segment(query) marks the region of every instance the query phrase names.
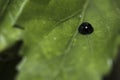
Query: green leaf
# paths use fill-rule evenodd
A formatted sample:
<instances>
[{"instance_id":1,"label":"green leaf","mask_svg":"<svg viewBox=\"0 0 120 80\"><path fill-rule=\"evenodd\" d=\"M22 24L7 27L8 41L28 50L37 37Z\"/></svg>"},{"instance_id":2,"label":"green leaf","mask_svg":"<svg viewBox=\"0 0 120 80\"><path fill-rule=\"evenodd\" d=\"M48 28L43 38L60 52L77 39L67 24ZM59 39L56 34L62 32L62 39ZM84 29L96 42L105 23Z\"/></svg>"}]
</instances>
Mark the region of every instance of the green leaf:
<instances>
[{"instance_id":1,"label":"green leaf","mask_svg":"<svg viewBox=\"0 0 120 80\"><path fill-rule=\"evenodd\" d=\"M22 34L22 30L18 29L12 26L14 26L16 22L16 21L18 18L20 14L21 13L24 6L27 1L28 0L9 0L3 1L5 0L0 0L1 4L0 2L1 9L0 7L0 52L4 50L5 48L10 46L16 42L17 40L21 39L22 35L20 34Z\"/></svg>"},{"instance_id":2,"label":"green leaf","mask_svg":"<svg viewBox=\"0 0 120 80\"><path fill-rule=\"evenodd\" d=\"M120 4L120 0L116 0L115 5L118 6L117 10L118 9L118 11L120 11L120 5L119 5ZM118 8L119 8L119 9Z\"/></svg>"},{"instance_id":3,"label":"green leaf","mask_svg":"<svg viewBox=\"0 0 120 80\"><path fill-rule=\"evenodd\" d=\"M0 17L2 17L3 13L4 13L9 2L9 0L4 1L6 0L0 0Z\"/></svg>"},{"instance_id":4,"label":"green leaf","mask_svg":"<svg viewBox=\"0 0 120 80\"><path fill-rule=\"evenodd\" d=\"M18 66L19 72L18 77L17 75L17 80L102 80L103 75L107 74L109 71L112 65L112 61L116 55L115 51L117 47L116 41L118 36L118 32L120 29L118 25L120 25L119 20L120 22L119 13L116 9L118 7L114 5L114 1L110 0L58 0L60 1L54 0L29 0L24 9L23 12L18 21L17 24L25 28L24 35L23 39L25 43L21 53L24 55L24 59L20 65ZM79 25L83 22L87 22L91 23L94 28L94 32L92 34L88 35L83 35L78 32L78 29Z\"/></svg>"}]
</instances>

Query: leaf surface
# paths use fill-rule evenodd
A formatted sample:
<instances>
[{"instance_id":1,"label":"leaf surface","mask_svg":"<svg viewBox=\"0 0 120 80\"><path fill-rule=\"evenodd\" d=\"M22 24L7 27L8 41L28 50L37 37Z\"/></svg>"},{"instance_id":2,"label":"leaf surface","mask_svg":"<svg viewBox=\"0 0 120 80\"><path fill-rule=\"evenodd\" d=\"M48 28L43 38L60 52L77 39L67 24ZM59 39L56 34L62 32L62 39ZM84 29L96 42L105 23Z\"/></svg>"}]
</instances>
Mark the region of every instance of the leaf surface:
<instances>
[{"instance_id":1,"label":"leaf surface","mask_svg":"<svg viewBox=\"0 0 120 80\"><path fill-rule=\"evenodd\" d=\"M1 9L0 7L0 52L4 50L8 47L13 44L18 40L20 40L22 36L21 33L22 35L22 30L21 30L17 28L13 27L15 25L16 21L18 18L24 6L27 1L28 0L7 0L3 1L5 0L0 0L1 4L0 2Z\"/></svg>"},{"instance_id":2,"label":"leaf surface","mask_svg":"<svg viewBox=\"0 0 120 80\"><path fill-rule=\"evenodd\" d=\"M60 1L54 0L29 0L20 17L17 23L21 26L25 28L24 35L23 39L25 43L21 53L24 55L24 59L20 65L19 66L19 71L20 73L18 75L17 80L102 80L103 75L104 75L109 72L110 69L112 65L112 61L116 55L114 51L117 47L116 42L116 40L118 36L118 32L120 29L118 25L120 25L119 20L120 22L119 13L117 9L116 11L117 6L114 5L114 1L112 0L90 0L92 1L86 0L58 0ZM94 29L94 31L92 34L88 35L83 35L78 32L78 29L79 25L83 22L90 22Z\"/></svg>"}]
</instances>

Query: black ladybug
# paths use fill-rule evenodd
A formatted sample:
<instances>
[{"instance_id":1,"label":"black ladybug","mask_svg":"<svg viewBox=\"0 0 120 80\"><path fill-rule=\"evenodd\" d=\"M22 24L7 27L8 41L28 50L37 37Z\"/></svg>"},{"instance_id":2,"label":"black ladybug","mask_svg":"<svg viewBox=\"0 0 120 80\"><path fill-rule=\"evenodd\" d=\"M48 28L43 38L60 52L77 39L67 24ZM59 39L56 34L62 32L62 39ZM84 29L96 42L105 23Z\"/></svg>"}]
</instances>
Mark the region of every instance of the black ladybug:
<instances>
[{"instance_id":1,"label":"black ladybug","mask_svg":"<svg viewBox=\"0 0 120 80\"><path fill-rule=\"evenodd\" d=\"M87 22L83 22L79 27L78 29L79 33L80 33L84 35L91 34L94 30L91 24Z\"/></svg>"}]
</instances>

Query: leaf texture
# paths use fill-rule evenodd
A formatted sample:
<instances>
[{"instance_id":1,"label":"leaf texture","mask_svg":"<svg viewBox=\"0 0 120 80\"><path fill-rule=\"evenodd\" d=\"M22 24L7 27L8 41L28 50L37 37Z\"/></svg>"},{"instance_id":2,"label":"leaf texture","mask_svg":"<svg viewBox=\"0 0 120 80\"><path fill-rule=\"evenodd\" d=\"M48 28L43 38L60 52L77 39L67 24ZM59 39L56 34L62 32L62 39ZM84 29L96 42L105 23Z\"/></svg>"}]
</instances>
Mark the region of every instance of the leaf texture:
<instances>
[{"instance_id":1,"label":"leaf texture","mask_svg":"<svg viewBox=\"0 0 120 80\"><path fill-rule=\"evenodd\" d=\"M22 30L12 27L15 25L16 21L18 18L20 14L21 13L24 6L27 1L28 0L9 0L3 1L5 0L0 0L1 4L0 2L1 9L0 7L0 52L4 50L6 48L13 44L22 37Z\"/></svg>"},{"instance_id":2,"label":"leaf texture","mask_svg":"<svg viewBox=\"0 0 120 80\"><path fill-rule=\"evenodd\" d=\"M119 8L113 4L116 3L112 0L58 0L28 0L24 9L23 10L21 15L16 23L17 24L25 28L23 38L24 43L25 43L23 48L21 52L22 55L24 55L24 59L18 67L19 71L19 73L16 79L19 80L102 80L102 76L108 73L112 65L112 61L116 55L114 51L117 47L116 42L118 35L119 37L118 32L120 29L118 25L120 25L119 20L120 22L119 11L115 8ZM90 35L83 35L78 32L78 29L79 25L83 22L90 22L94 29L94 32Z\"/></svg>"}]
</instances>

